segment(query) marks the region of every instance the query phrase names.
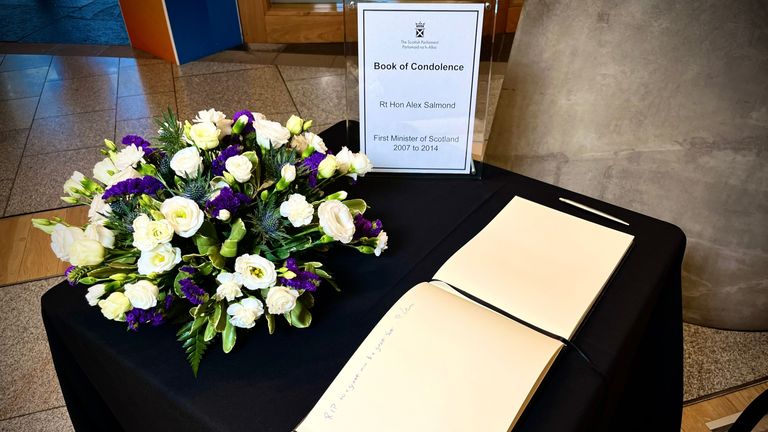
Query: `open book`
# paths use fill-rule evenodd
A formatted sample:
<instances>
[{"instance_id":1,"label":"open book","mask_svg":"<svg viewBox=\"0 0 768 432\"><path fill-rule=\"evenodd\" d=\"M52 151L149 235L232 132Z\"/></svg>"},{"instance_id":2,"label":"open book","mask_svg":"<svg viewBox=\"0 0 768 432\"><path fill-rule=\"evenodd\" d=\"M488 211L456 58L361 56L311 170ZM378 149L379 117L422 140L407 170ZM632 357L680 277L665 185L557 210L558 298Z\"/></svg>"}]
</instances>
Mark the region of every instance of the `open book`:
<instances>
[{"instance_id":1,"label":"open book","mask_svg":"<svg viewBox=\"0 0 768 432\"><path fill-rule=\"evenodd\" d=\"M472 431L510 431L563 346L556 336L567 339L572 337L632 244L633 236L580 219L516 196L487 226L448 260L436 273L433 282L418 284L403 295L373 329L302 423L296 428L296 432ZM471 300L454 287L543 331L537 331Z\"/></svg>"}]
</instances>

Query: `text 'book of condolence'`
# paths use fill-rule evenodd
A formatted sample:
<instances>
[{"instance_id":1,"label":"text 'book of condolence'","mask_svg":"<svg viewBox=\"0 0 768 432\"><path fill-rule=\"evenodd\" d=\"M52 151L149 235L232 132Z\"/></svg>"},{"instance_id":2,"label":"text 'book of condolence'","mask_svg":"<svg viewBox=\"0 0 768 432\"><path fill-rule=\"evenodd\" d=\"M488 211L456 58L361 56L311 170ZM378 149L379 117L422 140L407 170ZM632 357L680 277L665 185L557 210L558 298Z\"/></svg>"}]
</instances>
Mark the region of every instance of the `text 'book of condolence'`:
<instances>
[{"instance_id":1,"label":"text 'book of condolence'","mask_svg":"<svg viewBox=\"0 0 768 432\"><path fill-rule=\"evenodd\" d=\"M418 284L403 295L372 330L312 410L297 428L298 432L470 431L499 432L511 430L559 352L572 337L631 246L633 236L566 214L516 196L487 226L448 260L436 273L432 282Z\"/></svg>"}]
</instances>

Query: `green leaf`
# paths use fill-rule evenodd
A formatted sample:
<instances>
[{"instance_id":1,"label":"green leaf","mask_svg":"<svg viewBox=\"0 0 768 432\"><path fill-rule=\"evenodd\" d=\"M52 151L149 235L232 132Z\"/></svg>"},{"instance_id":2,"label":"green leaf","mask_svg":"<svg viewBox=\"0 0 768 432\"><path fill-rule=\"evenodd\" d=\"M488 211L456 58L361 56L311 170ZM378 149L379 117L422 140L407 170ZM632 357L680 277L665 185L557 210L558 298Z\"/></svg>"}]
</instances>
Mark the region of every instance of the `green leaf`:
<instances>
[{"instance_id":1,"label":"green leaf","mask_svg":"<svg viewBox=\"0 0 768 432\"><path fill-rule=\"evenodd\" d=\"M204 334L204 340L207 342L211 341L217 333L215 327L216 326L209 321L206 327Z\"/></svg>"},{"instance_id":2,"label":"green leaf","mask_svg":"<svg viewBox=\"0 0 768 432\"><path fill-rule=\"evenodd\" d=\"M291 325L298 328L304 328L308 327L311 323L312 318L311 314L308 309L301 302L297 302L294 308L288 313L284 314L290 324Z\"/></svg>"},{"instance_id":3,"label":"green leaf","mask_svg":"<svg viewBox=\"0 0 768 432\"><path fill-rule=\"evenodd\" d=\"M358 213L362 214L366 211L368 207L365 201L361 199L352 199L348 200L342 201L343 205L344 204L351 210L353 214Z\"/></svg>"},{"instance_id":4,"label":"green leaf","mask_svg":"<svg viewBox=\"0 0 768 432\"><path fill-rule=\"evenodd\" d=\"M227 320L222 336L222 345L224 353L229 353L233 348L236 342L236 330L234 325L228 320Z\"/></svg>"},{"instance_id":5,"label":"green leaf","mask_svg":"<svg viewBox=\"0 0 768 432\"><path fill-rule=\"evenodd\" d=\"M224 332L225 328L228 321L228 314L224 310L220 303L217 306L217 310L214 315L218 312L218 317L216 321L216 330L219 332Z\"/></svg>"},{"instance_id":6,"label":"green leaf","mask_svg":"<svg viewBox=\"0 0 768 432\"><path fill-rule=\"evenodd\" d=\"M78 280L78 283L85 285L92 285L98 282L100 280L94 277L86 277Z\"/></svg>"},{"instance_id":7,"label":"green leaf","mask_svg":"<svg viewBox=\"0 0 768 432\"><path fill-rule=\"evenodd\" d=\"M215 228L211 223L206 221L202 225L193 238L198 250L199 254L207 255L210 248L219 245L219 243Z\"/></svg>"},{"instance_id":8,"label":"green leaf","mask_svg":"<svg viewBox=\"0 0 768 432\"><path fill-rule=\"evenodd\" d=\"M240 240L242 240L246 233L246 228L244 222L239 218L231 224L231 230L229 235L221 247L220 254L224 257L232 258L237 256L237 245Z\"/></svg>"},{"instance_id":9,"label":"green leaf","mask_svg":"<svg viewBox=\"0 0 768 432\"><path fill-rule=\"evenodd\" d=\"M299 298L298 300L308 309L313 307L315 302L313 295L308 291L305 291Z\"/></svg>"},{"instance_id":10,"label":"green leaf","mask_svg":"<svg viewBox=\"0 0 768 432\"><path fill-rule=\"evenodd\" d=\"M265 317L267 322L269 334L274 334L276 324L274 315L267 313L266 312Z\"/></svg>"},{"instance_id":11,"label":"green leaf","mask_svg":"<svg viewBox=\"0 0 768 432\"><path fill-rule=\"evenodd\" d=\"M224 269L226 264L224 257L220 254L218 246L213 246L208 249L207 255L213 266L219 269Z\"/></svg>"},{"instance_id":12,"label":"green leaf","mask_svg":"<svg viewBox=\"0 0 768 432\"><path fill-rule=\"evenodd\" d=\"M200 363L209 342L205 338L205 334L200 331L200 325L195 326L199 319L201 323L207 320L198 318L182 327L177 334L179 342L182 342L182 346L187 354L187 359L191 366L195 377L197 377Z\"/></svg>"}]
</instances>

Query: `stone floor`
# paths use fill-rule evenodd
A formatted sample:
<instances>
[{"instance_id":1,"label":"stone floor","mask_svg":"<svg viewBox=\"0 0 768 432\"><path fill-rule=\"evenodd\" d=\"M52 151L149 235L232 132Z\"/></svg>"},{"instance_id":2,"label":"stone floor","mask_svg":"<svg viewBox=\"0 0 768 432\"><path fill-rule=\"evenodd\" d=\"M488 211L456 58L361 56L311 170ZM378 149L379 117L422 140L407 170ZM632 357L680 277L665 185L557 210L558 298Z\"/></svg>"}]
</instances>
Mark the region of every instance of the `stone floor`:
<instances>
[{"instance_id":1,"label":"stone floor","mask_svg":"<svg viewBox=\"0 0 768 432\"><path fill-rule=\"evenodd\" d=\"M0 40L29 43L103 44L118 45L128 45L129 41L118 0L0 0Z\"/></svg>"}]
</instances>

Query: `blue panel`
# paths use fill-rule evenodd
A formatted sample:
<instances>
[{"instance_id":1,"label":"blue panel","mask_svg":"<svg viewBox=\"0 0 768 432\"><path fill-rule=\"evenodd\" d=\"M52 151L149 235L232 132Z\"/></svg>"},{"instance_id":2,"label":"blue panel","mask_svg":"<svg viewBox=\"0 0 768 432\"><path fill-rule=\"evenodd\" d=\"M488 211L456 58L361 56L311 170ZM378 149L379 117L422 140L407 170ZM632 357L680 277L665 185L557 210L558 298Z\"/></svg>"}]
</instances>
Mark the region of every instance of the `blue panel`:
<instances>
[{"instance_id":1,"label":"blue panel","mask_svg":"<svg viewBox=\"0 0 768 432\"><path fill-rule=\"evenodd\" d=\"M236 0L165 0L166 6L178 57L180 63L184 63L242 44L242 39Z\"/></svg>"}]
</instances>

